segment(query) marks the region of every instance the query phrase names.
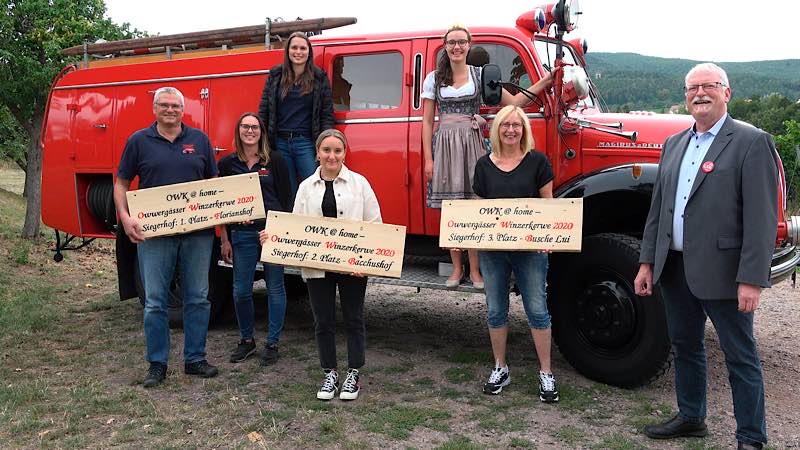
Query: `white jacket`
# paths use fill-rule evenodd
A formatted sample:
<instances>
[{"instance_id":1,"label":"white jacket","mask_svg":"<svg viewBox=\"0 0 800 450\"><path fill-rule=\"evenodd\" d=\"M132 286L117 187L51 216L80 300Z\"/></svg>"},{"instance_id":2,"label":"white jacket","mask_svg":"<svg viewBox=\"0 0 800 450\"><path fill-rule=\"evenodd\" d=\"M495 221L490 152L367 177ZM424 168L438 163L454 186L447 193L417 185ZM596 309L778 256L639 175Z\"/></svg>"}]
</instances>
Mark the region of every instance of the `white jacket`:
<instances>
[{"instance_id":1,"label":"white jacket","mask_svg":"<svg viewBox=\"0 0 800 450\"><path fill-rule=\"evenodd\" d=\"M351 171L343 164L339 174L333 182L337 209L337 218L375 223L382 223L380 208L375 194L366 178L358 173ZM321 207L325 189L325 184L320 175L320 167L299 185L295 200L293 213L298 214L319 217L323 216ZM301 272L303 279L314 278L324 278L326 272L318 269L302 268Z\"/></svg>"}]
</instances>

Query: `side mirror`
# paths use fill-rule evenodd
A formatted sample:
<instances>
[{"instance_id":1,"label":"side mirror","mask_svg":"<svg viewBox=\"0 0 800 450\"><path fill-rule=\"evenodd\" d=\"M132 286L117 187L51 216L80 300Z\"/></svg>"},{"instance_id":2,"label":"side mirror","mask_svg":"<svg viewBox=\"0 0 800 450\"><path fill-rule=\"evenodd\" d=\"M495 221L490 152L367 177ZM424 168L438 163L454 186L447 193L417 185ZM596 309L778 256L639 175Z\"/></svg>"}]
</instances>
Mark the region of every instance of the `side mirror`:
<instances>
[{"instance_id":1,"label":"side mirror","mask_svg":"<svg viewBox=\"0 0 800 450\"><path fill-rule=\"evenodd\" d=\"M490 106L495 106L500 104L502 95L502 87L501 83L502 77L499 66L494 64L488 64L483 66L481 76L481 83L483 103Z\"/></svg>"}]
</instances>

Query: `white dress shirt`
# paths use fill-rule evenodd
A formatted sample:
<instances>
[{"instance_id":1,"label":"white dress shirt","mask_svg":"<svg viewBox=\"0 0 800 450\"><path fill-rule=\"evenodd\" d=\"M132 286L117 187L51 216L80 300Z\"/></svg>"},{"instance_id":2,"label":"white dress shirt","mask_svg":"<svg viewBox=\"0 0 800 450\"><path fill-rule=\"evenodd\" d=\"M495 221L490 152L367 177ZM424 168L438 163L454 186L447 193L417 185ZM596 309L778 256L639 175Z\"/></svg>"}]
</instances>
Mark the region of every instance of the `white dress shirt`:
<instances>
[{"instance_id":1,"label":"white dress shirt","mask_svg":"<svg viewBox=\"0 0 800 450\"><path fill-rule=\"evenodd\" d=\"M690 131L691 135L689 142L681 162L675 196L675 201L671 247L672 250L683 251L683 239L684 235L683 218L684 213L692 187L706 155L715 138L728 116L726 113L711 129L703 133L696 133L694 125Z\"/></svg>"}]
</instances>

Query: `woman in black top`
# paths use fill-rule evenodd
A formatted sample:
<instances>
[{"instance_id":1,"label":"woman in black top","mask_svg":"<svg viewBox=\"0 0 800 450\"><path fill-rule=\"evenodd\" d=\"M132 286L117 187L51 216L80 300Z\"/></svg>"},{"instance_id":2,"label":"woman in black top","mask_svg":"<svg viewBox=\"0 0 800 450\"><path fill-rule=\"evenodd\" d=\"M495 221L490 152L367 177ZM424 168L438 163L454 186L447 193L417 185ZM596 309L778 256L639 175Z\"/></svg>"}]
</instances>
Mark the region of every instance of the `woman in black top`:
<instances>
[{"instance_id":1,"label":"woman in black top","mask_svg":"<svg viewBox=\"0 0 800 450\"><path fill-rule=\"evenodd\" d=\"M331 87L326 73L313 64L313 51L310 40L303 32L294 32L286 42L283 64L272 68L263 90L258 114L267 125L267 134L270 147L282 153L288 165L293 197L300 182L312 174L316 168L315 151L314 142L322 131L334 127Z\"/></svg>"},{"instance_id":2,"label":"woman in black top","mask_svg":"<svg viewBox=\"0 0 800 450\"><path fill-rule=\"evenodd\" d=\"M235 153L223 157L218 163L220 177L248 173L258 173L265 210L291 211L292 205L287 164L279 152L271 152L267 142L264 122L254 113L249 112L242 115L237 122L234 141ZM255 352L253 292L253 284L256 265L260 258L261 248L257 232L265 228L265 220L257 220L219 227L223 260L234 265L233 291L237 321L240 329L240 341L235 351L231 354L230 361L235 363L243 361ZM278 358L278 341L283 327L286 305L283 266L264 263L264 270L268 293L268 331L265 348L261 354L260 364L264 366L275 363Z\"/></svg>"},{"instance_id":3,"label":"woman in black top","mask_svg":"<svg viewBox=\"0 0 800 450\"><path fill-rule=\"evenodd\" d=\"M539 382L540 400L544 402L557 402L559 398L554 376L551 371L551 322L547 307L545 286L547 273L548 257L547 252L525 251L479 251L480 266L484 277L488 316L489 333L496 365L483 389L486 394L499 394L511 381L506 361L506 345L508 333L508 314L510 275L513 271L520 291L540 365ZM523 110L510 104L499 111L492 125L490 136L492 143L492 153L477 160L474 176L473 190L480 197L486 199L513 198L552 198L553 172L547 157L541 153L532 150L534 141L529 122Z\"/></svg>"}]
</instances>

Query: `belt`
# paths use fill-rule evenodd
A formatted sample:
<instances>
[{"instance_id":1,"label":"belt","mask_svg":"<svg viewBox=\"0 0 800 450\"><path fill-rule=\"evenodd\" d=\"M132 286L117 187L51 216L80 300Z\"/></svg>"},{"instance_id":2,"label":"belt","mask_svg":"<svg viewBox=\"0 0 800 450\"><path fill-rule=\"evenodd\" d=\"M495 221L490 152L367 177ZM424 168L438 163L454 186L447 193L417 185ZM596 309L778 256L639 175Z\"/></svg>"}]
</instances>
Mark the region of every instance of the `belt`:
<instances>
[{"instance_id":1,"label":"belt","mask_svg":"<svg viewBox=\"0 0 800 450\"><path fill-rule=\"evenodd\" d=\"M310 138L311 136L309 132L301 131L278 131L277 136L282 139L292 139L297 137Z\"/></svg>"}]
</instances>

